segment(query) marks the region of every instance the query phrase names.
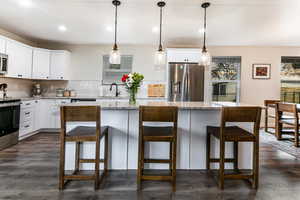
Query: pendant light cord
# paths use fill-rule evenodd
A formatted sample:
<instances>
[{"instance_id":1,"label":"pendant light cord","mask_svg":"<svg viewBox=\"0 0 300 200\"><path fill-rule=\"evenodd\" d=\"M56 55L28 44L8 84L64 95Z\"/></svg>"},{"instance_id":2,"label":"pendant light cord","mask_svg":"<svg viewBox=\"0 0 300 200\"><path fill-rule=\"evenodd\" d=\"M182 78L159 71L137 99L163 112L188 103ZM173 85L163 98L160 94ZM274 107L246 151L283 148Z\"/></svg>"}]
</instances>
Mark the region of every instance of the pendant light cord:
<instances>
[{"instance_id":1,"label":"pendant light cord","mask_svg":"<svg viewBox=\"0 0 300 200\"><path fill-rule=\"evenodd\" d=\"M118 10L118 5L115 5L115 39L114 50L117 50L118 49L117 44L117 24Z\"/></svg>"},{"instance_id":2,"label":"pendant light cord","mask_svg":"<svg viewBox=\"0 0 300 200\"><path fill-rule=\"evenodd\" d=\"M207 25L206 20L206 9L208 8L205 8L204 13L204 40L203 47L203 51L206 51L206 29Z\"/></svg>"},{"instance_id":3,"label":"pendant light cord","mask_svg":"<svg viewBox=\"0 0 300 200\"><path fill-rule=\"evenodd\" d=\"M162 14L163 10L162 12L163 7L160 7L160 32L159 47L159 51L162 51Z\"/></svg>"}]
</instances>

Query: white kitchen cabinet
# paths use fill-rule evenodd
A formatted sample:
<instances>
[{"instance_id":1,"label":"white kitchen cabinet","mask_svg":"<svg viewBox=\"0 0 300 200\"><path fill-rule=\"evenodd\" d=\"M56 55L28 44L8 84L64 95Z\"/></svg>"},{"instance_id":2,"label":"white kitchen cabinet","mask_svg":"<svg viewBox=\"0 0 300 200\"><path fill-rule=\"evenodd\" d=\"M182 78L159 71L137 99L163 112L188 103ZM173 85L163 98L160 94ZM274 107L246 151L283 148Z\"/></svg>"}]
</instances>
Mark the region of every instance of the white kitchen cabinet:
<instances>
[{"instance_id":1,"label":"white kitchen cabinet","mask_svg":"<svg viewBox=\"0 0 300 200\"><path fill-rule=\"evenodd\" d=\"M179 62L194 63L198 63L200 59L201 51L200 49L167 49L167 56L168 62Z\"/></svg>"},{"instance_id":2,"label":"white kitchen cabinet","mask_svg":"<svg viewBox=\"0 0 300 200\"><path fill-rule=\"evenodd\" d=\"M32 60L32 47L12 40L7 40L6 51L6 55L7 53L9 58L8 61L8 72L6 76L8 77L21 78L31 78Z\"/></svg>"},{"instance_id":3,"label":"white kitchen cabinet","mask_svg":"<svg viewBox=\"0 0 300 200\"><path fill-rule=\"evenodd\" d=\"M52 113L52 109L55 102L55 100L49 99L41 99L39 103L39 110L38 114L39 122L37 122L39 125L41 129L45 129L54 128L54 121Z\"/></svg>"},{"instance_id":4,"label":"white kitchen cabinet","mask_svg":"<svg viewBox=\"0 0 300 200\"><path fill-rule=\"evenodd\" d=\"M52 112L51 116L53 121L54 122L53 127L57 129L61 128L60 110L60 106L64 104L70 103L71 101L70 99L66 99L64 100L55 100L54 104L52 106Z\"/></svg>"},{"instance_id":5,"label":"white kitchen cabinet","mask_svg":"<svg viewBox=\"0 0 300 200\"><path fill-rule=\"evenodd\" d=\"M35 114L36 106L34 101L23 101L21 102L20 117L20 123L19 136L19 140L23 139L31 135L36 131L34 125L35 127Z\"/></svg>"},{"instance_id":6,"label":"white kitchen cabinet","mask_svg":"<svg viewBox=\"0 0 300 200\"><path fill-rule=\"evenodd\" d=\"M0 36L0 53L5 54L6 52L6 39L5 38Z\"/></svg>"},{"instance_id":7,"label":"white kitchen cabinet","mask_svg":"<svg viewBox=\"0 0 300 200\"><path fill-rule=\"evenodd\" d=\"M70 52L66 51L51 51L50 62L50 79L55 80L67 80L67 71L69 67L70 63Z\"/></svg>"},{"instance_id":8,"label":"white kitchen cabinet","mask_svg":"<svg viewBox=\"0 0 300 200\"><path fill-rule=\"evenodd\" d=\"M35 79L49 79L50 73L50 50L37 48L34 48L33 51L33 55L32 74L32 78Z\"/></svg>"}]
</instances>

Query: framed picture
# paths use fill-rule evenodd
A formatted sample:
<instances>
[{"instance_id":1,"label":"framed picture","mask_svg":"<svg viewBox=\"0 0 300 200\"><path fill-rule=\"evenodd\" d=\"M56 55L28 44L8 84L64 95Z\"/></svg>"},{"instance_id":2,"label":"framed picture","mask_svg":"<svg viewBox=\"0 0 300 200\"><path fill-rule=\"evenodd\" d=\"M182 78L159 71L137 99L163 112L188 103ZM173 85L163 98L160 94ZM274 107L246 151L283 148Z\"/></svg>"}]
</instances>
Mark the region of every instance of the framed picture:
<instances>
[{"instance_id":1,"label":"framed picture","mask_svg":"<svg viewBox=\"0 0 300 200\"><path fill-rule=\"evenodd\" d=\"M253 70L252 75L253 79L270 79L271 77L271 64L253 64Z\"/></svg>"}]
</instances>

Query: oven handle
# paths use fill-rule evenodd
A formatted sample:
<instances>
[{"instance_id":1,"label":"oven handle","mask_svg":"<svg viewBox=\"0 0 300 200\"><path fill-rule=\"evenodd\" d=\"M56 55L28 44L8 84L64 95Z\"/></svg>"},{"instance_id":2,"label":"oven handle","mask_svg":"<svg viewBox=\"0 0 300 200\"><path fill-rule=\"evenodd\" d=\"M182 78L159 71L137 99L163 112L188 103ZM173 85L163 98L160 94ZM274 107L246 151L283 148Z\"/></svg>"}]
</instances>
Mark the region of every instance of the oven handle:
<instances>
[{"instance_id":1,"label":"oven handle","mask_svg":"<svg viewBox=\"0 0 300 200\"><path fill-rule=\"evenodd\" d=\"M12 103L8 103L0 104L0 108L7 107L15 106L19 106L20 104L20 102L14 102Z\"/></svg>"}]
</instances>

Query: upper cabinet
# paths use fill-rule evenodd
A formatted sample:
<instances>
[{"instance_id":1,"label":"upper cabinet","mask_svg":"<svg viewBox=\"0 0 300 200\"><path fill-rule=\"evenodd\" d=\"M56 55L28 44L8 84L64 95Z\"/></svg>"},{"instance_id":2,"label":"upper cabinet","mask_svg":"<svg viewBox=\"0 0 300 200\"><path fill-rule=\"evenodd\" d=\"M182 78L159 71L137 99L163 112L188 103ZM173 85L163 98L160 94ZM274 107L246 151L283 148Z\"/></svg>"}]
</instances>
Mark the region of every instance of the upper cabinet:
<instances>
[{"instance_id":1,"label":"upper cabinet","mask_svg":"<svg viewBox=\"0 0 300 200\"><path fill-rule=\"evenodd\" d=\"M21 78L31 78L32 58L32 47L12 40L7 40L6 49L6 54L8 54L8 72L6 76L8 77Z\"/></svg>"},{"instance_id":2,"label":"upper cabinet","mask_svg":"<svg viewBox=\"0 0 300 200\"><path fill-rule=\"evenodd\" d=\"M50 60L50 79L55 80L67 80L67 71L69 67L70 63L70 52L66 51L51 51Z\"/></svg>"},{"instance_id":3,"label":"upper cabinet","mask_svg":"<svg viewBox=\"0 0 300 200\"><path fill-rule=\"evenodd\" d=\"M1 53L4 54L6 53L6 39L0 36L0 55Z\"/></svg>"},{"instance_id":4,"label":"upper cabinet","mask_svg":"<svg viewBox=\"0 0 300 200\"><path fill-rule=\"evenodd\" d=\"M5 77L20 78L30 79L63 80L67 80L67 72L69 68L70 62L71 53L67 51L61 50L51 50L39 48L34 48L17 41L4 37L0 35L0 53L8 54L8 71Z\"/></svg>"},{"instance_id":5,"label":"upper cabinet","mask_svg":"<svg viewBox=\"0 0 300 200\"><path fill-rule=\"evenodd\" d=\"M168 62L175 62L192 63L198 63L200 60L201 50L199 49L192 49L184 48L180 49L174 48L169 48L171 49L167 49L167 56Z\"/></svg>"},{"instance_id":6,"label":"upper cabinet","mask_svg":"<svg viewBox=\"0 0 300 200\"><path fill-rule=\"evenodd\" d=\"M32 74L32 78L35 79L49 79L50 75L50 50L37 48L34 48L33 53L33 57Z\"/></svg>"}]
</instances>

